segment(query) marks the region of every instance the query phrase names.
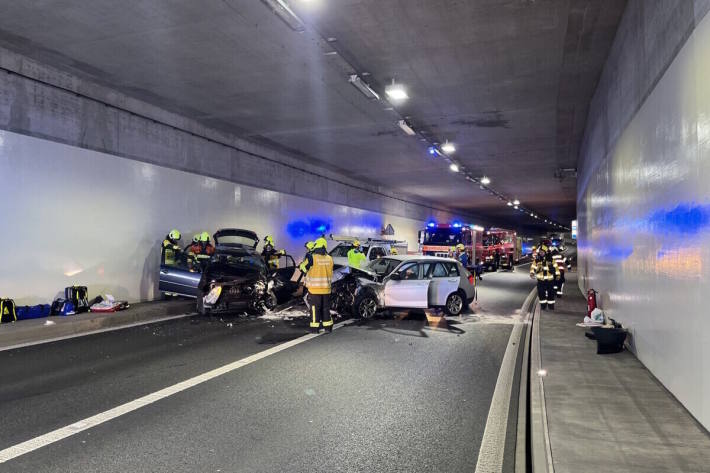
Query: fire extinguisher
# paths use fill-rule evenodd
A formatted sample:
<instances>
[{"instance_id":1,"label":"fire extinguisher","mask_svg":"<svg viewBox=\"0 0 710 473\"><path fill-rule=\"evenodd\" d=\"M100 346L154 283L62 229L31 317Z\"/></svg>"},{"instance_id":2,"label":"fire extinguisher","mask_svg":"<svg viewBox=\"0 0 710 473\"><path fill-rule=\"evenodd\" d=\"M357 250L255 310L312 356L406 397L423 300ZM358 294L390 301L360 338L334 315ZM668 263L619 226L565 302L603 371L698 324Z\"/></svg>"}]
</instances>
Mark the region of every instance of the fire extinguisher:
<instances>
[{"instance_id":1,"label":"fire extinguisher","mask_svg":"<svg viewBox=\"0 0 710 473\"><path fill-rule=\"evenodd\" d=\"M592 311L597 308L597 302L596 297L597 291L593 289L589 289L587 292L588 315L588 317L591 317Z\"/></svg>"}]
</instances>

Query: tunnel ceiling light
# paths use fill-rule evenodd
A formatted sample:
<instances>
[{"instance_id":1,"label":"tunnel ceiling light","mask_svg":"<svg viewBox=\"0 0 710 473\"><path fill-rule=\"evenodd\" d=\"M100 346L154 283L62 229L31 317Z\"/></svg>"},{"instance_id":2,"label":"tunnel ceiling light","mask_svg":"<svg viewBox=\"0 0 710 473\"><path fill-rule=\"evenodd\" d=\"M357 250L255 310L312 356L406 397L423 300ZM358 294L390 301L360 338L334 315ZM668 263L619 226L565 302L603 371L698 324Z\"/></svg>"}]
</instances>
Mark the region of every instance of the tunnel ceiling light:
<instances>
[{"instance_id":1,"label":"tunnel ceiling light","mask_svg":"<svg viewBox=\"0 0 710 473\"><path fill-rule=\"evenodd\" d=\"M352 74L349 78L349 82L369 99L372 100L380 100L380 96L366 83L356 74Z\"/></svg>"},{"instance_id":2,"label":"tunnel ceiling light","mask_svg":"<svg viewBox=\"0 0 710 473\"><path fill-rule=\"evenodd\" d=\"M516 198L513 202L513 204L517 206L520 205L520 201L517 199Z\"/></svg>"},{"instance_id":3,"label":"tunnel ceiling light","mask_svg":"<svg viewBox=\"0 0 710 473\"><path fill-rule=\"evenodd\" d=\"M447 140L441 147L442 151L446 154L448 155L452 154L456 152L456 148L455 145Z\"/></svg>"},{"instance_id":4,"label":"tunnel ceiling light","mask_svg":"<svg viewBox=\"0 0 710 473\"><path fill-rule=\"evenodd\" d=\"M516 209L520 208L516 205L515 204L514 209L518 210Z\"/></svg>"},{"instance_id":5,"label":"tunnel ceiling light","mask_svg":"<svg viewBox=\"0 0 710 473\"><path fill-rule=\"evenodd\" d=\"M507 206L513 206L513 203L509 201L507 202Z\"/></svg>"},{"instance_id":6,"label":"tunnel ceiling light","mask_svg":"<svg viewBox=\"0 0 710 473\"><path fill-rule=\"evenodd\" d=\"M391 84L386 87L385 92L389 99L396 101L403 101L409 98L408 94L405 88L402 84L396 84L393 78L392 84Z\"/></svg>"},{"instance_id":7,"label":"tunnel ceiling light","mask_svg":"<svg viewBox=\"0 0 710 473\"><path fill-rule=\"evenodd\" d=\"M398 120L398 125L408 136L412 136L416 135L416 133L406 121L407 120Z\"/></svg>"},{"instance_id":8,"label":"tunnel ceiling light","mask_svg":"<svg viewBox=\"0 0 710 473\"><path fill-rule=\"evenodd\" d=\"M453 172L458 173L459 171L459 166L455 163L451 163L449 167L449 169Z\"/></svg>"},{"instance_id":9,"label":"tunnel ceiling light","mask_svg":"<svg viewBox=\"0 0 710 473\"><path fill-rule=\"evenodd\" d=\"M304 32L306 28L304 22L298 17L285 0L262 0L262 2L270 8L288 27L297 32Z\"/></svg>"},{"instance_id":10,"label":"tunnel ceiling light","mask_svg":"<svg viewBox=\"0 0 710 473\"><path fill-rule=\"evenodd\" d=\"M487 176L483 176L480 181L481 183L485 185L489 185L491 181Z\"/></svg>"}]
</instances>

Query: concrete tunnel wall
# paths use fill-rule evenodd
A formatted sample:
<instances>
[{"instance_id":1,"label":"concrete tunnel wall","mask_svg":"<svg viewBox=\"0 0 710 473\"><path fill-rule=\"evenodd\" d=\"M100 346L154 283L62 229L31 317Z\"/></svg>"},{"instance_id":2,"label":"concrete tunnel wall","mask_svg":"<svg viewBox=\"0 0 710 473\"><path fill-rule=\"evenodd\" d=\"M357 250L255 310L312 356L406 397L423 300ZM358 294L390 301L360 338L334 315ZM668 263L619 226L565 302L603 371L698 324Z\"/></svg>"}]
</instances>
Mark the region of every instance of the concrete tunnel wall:
<instances>
[{"instance_id":1,"label":"concrete tunnel wall","mask_svg":"<svg viewBox=\"0 0 710 473\"><path fill-rule=\"evenodd\" d=\"M599 303L607 315L623 323L631 332L631 346L639 358L706 428L710 428L710 327L707 316L710 287L710 86L710 20L707 1L644 2L630 1L592 104L581 155L578 195L580 289L600 290Z\"/></svg>"},{"instance_id":2,"label":"concrete tunnel wall","mask_svg":"<svg viewBox=\"0 0 710 473\"><path fill-rule=\"evenodd\" d=\"M0 131L0 175L5 176L0 191L0 213L3 217L3 231L0 235L0 245L6 249L0 274L0 296L13 298L20 304L51 301L65 286L73 284L88 285L91 295L107 293L130 301L149 300L156 297L160 253L158 244L171 228L178 228L183 234L183 246L190 242L193 234L206 230L212 233L219 228L236 227L252 229L259 235L273 234L278 245L285 248L297 260L304 254L303 243L318 236L321 224L333 233L377 236L388 223L396 229L395 237L408 240L411 248L416 248L417 231L425 224L420 220L398 217L276 192L141 162L5 131Z\"/></svg>"},{"instance_id":3,"label":"concrete tunnel wall","mask_svg":"<svg viewBox=\"0 0 710 473\"><path fill-rule=\"evenodd\" d=\"M260 235L273 234L279 244L299 259L305 241L316 235L295 236L302 230L325 223L332 233L376 236L387 223L395 228L395 238L407 240L414 251L418 231L430 217L443 221L466 217L398 196L384 189L362 183L269 146L246 141L224 131L208 128L189 118L134 99L65 71L59 70L0 47L0 86L0 131L0 206L2 221L0 244L7 250L0 271L0 297L13 297L20 305L51 301L67 284L88 284L91 294L106 293L131 301L150 300L157 296L158 246L167 231L175 227L183 232L185 244L198 231L234 226L253 229Z\"/></svg>"}]
</instances>

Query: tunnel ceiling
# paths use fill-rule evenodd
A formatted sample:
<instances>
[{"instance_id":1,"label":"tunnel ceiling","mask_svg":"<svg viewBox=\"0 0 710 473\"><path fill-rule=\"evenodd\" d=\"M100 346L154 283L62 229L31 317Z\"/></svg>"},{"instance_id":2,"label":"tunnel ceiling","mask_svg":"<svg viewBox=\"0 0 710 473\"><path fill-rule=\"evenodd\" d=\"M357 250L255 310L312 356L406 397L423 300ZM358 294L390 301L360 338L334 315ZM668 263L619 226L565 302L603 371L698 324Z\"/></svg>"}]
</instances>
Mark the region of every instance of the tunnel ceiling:
<instances>
[{"instance_id":1,"label":"tunnel ceiling","mask_svg":"<svg viewBox=\"0 0 710 473\"><path fill-rule=\"evenodd\" d=\"M492 189L566 225L575 213L576 179L555 177L558 169L575 168L588 107L626 2L621 0L295 0L289 2L307 26L304 32L294 31L261 0L123 0L76 0L28 2L1 0L0 43L23 54L91 78L130 95L186 115L208 125L286 150L304 160L304 166L323 166L404 195L505 223L524 225L536 222L448 169L448 163L427 156L428 142L452 141L458 147L454 157L473 176L489 176ZM406 86L410 97L403 105L369 100L347 82L351 73L358 73L384 98L384 87L393 79ZM420 134L414 137L406 136L395 123L404 116Z\"/></svg>"}]
</instances>

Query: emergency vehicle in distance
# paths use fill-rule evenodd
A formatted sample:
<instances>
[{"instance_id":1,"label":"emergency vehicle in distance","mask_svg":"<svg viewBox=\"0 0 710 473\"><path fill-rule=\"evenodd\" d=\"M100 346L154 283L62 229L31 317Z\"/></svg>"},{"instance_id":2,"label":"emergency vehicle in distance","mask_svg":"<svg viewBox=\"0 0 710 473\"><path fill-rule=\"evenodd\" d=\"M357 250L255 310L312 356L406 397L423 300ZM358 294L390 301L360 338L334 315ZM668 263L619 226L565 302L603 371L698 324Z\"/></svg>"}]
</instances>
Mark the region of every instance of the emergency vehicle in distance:
<instances>
[{"instance_id":1,"label":"emergency vehicle in distance","mask_svg":"<svg viewBox=\"0 0 710 473\"><path fill-rule=\"evenodd\" d=\"M514 231L498 228L490 228L482 237L482 245L480 255L482 264L486 270L496 271L500 267L511 270L521 257L522 244L522 240ZM496 251L500 256L499 261L496 263Z\"/></svg>"},{"instance_id":2,"label":"emergency vehicle in distance","mask_svg":"<svg viewBox=\"0 0 710 473\"><path fill-rule=\"evenodd\" d=\"M419 245L420 251L423 255L443 257L452 257L456 246L462 243L468 256L468 263L467 268L471 268L475 265L476 259L482 247L482 236L483 228L473 225L469 225L458 222L453 222L450 224L438 224L434 222L429 222L426 229L419 231Z\"/></svg>"}]
</instances>

